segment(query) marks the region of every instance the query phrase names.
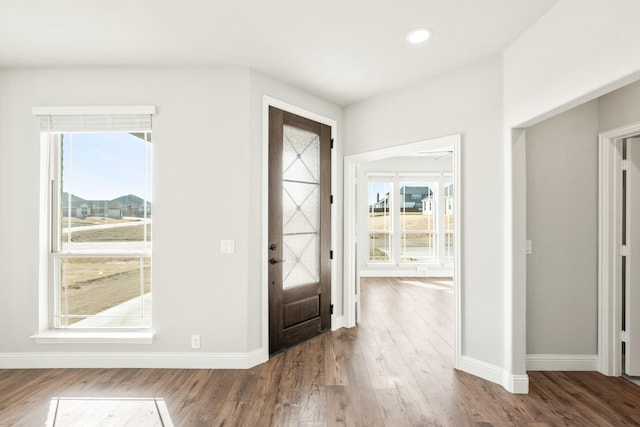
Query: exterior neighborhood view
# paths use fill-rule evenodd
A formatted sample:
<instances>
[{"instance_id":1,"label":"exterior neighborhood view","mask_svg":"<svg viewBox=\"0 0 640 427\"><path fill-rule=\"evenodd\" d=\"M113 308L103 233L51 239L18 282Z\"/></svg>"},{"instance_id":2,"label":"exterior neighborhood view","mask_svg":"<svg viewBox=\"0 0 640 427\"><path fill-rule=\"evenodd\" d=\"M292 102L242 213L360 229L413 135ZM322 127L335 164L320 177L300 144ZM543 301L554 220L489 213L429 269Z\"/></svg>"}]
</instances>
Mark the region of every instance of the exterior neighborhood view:
<instances>
[{"instance_id":1,"label":"exterior neighborhood view","mask_svg":"<svg viewBox=\"0 0 640 427\"><path fill-rule=\"evenodd\" d=\"M453 222L454 218L453 203L453 184L445 182L441 199L438 193L439 184L435 182L402 182L395 200L391 198L391 182L371 182L369 188L369 262L388 263L392 262L409 263L416 262L420 263L451 262L453 257ZM394 235L398 239L399 253L394 258ZM438 244L438 237L442 236L442 243ZM444 204L441 208L437 207L439 202ZM397 225L393 218L398 215Z\"/></svg>"},{"instance_id":2,"label":"exterior neighborhood view","mask_svg":"<svg viewBox=\"0 0 640 427\"><path fill-rule=\"evenodd\" d=\"M152 202L134 193L150 194L150 143L137 134L115 133L111 134L63 134L60 152L61 164L58 206L53 208L58 214L57 229L59 246L53 253L58 266L56 270L56 318L58 327L150 327L151 257L151 226ZM94 194L101 198L80 197L75 191L77 187L87 194Z\"/></svg>"}]
</instances>

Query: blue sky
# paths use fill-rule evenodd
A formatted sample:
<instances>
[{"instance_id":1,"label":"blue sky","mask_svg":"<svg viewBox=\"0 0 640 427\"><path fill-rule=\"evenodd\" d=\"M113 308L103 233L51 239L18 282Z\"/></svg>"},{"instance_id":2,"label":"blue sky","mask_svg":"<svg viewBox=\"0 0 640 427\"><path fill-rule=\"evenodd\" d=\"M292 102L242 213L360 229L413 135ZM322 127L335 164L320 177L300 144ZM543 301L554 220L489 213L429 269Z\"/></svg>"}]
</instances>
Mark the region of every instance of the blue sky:
<instances>
[{"instance_id":1,"label":"blue sky","mask_svg":"<svg viewBox=\"0 0 640 427\"><path fill-rule=\"evenodd\" d=\"M369 182L369 199L368 203L371 205L378 201L377 195L379 192L379 199L383 199L390 189L389 187L389 183L383 182Z\"/></svg>"},{"instance_id":2,"label":"blue sky","mask_svg":"<svg viewBox=\"0 0 640 427\"><path fill-rule=\"evenodd\" d=\"M148 146L148 167L150 173L151 163L151 144L129 134L125 133L76 133L64 135L63 144L63 191L68 192L88 200L110 200L125 195L132 194L144 198L144 184L145 146ZM147 200L151 200L151 187L149 182Z\"/></svg>"}]
</instances>

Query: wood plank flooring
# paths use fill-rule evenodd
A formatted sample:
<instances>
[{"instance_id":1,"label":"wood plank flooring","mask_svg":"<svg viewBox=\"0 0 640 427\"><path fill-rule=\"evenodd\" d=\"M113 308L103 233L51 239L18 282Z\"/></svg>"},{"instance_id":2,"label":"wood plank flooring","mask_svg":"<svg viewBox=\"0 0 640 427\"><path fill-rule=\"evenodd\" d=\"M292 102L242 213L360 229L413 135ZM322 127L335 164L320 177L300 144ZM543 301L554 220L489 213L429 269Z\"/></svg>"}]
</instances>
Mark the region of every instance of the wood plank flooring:
<instances>
[{"instance_id":1,"label":"wood plank flooring","mask_svg":"<svg viewBox=\"0 0 640 427\"><path fill-rule=\"evenodd\" d=\"M268 362L248 370L73 369L69 370L0 370L0 426L44 426L53 399L58 397L113 398L158 398L163 400L174 426L423 426L640 426L640 387L622 378L610 378L594 372L530 372L530 394L512 396L500 386L452 369L452 295L449 281L437 279L367 279L362 282L363 322L357 327L324 334L271 358ZM93 425L88 418L84 426Z\"/></svg>"}]
</instances>

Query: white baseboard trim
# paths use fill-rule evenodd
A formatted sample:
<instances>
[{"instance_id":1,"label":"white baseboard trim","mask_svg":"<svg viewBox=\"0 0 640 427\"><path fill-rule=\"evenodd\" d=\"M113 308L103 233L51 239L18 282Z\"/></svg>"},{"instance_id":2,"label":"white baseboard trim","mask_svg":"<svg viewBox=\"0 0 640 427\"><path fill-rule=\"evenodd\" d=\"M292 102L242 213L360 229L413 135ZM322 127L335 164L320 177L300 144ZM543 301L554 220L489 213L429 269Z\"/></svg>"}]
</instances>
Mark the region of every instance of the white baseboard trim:
<instances>
[{"instance_id":1,"label":"white baseboard trim","mask_svg":"<svg viewBox=\"0 0 640 427\"><path fill-rule=\"evenodd\" d=\"M529 394L529 379L528 375L521 375L509 374L505 372L502 385L505 389L511 393L516 394Z\"/></svg>"},{"instance_id":2,"label":"white baseboard trim","mask_svg":"<svg viewBox=\"0 0 640 427\"><path fill-rule=\"evenodd\" d=\"M511 374L505 371L500 367L466 356L461 356L460 370L492 382L503 386L509 392L517 394L524 394L528 393L529 387L529 379L527 375L517 375Z\"/></svg>"},{"instance_id":3,"label":"white baseboard trim","mask_svg":"<svg viewBox=\"0 0 640 427\"><path fill-rule=\"evenodd\" d=\"M345 327L345 317L341 315L342 316L332 316L331 323L331 330L334 331L342 328Z\"/></svg>"},{"instance_id":4,"label":"white baseboard trim","mask_svg":"<svg viewBox=\"0 0 640 427\"><path fill-rule=\"evenodd\" d=\"M248 353L247 354L247 369L259 365L268 361L269 359L269 354L267 349L261 348Z\"/></svg>"},{"instance_id":5,"label":"white baseboard trim","mask_svg":"<svg viewBox=\"0 0 640 427\"><path fill-rule=\"evenodd\" d=\"M526 366L528 371L598 371L598 355L592 355L539 354L528 354L526 357Z\"/></svg>"},{"instance_id":6,"label":"white baseboard trim","mask_svg":"<svg viewBox=\"0 0 640 427\"><path fill-rule=\"evenodd\" d=\"M81 368L148 368L171 369L247 369L260 364L268 360L267 350L258 349L247 353L202 353L136 352L119 353L103 352L42 352L20 353L0 353L0 369L48 369Z\"/></svg>"}]
</instances>

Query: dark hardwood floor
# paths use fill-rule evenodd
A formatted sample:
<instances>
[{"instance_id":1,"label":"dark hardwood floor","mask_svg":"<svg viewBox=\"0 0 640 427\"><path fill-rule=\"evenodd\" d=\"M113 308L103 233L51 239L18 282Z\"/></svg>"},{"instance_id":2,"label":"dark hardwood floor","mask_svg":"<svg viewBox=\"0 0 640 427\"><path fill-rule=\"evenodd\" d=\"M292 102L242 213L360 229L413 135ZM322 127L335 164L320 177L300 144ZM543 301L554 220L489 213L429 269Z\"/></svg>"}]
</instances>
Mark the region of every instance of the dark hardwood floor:
<instances>
[{"instance_id":1,"label":"dark hardwood floor","mask_svg":"<svg viewBox=\"0 0 640 427\"><path fill-rule=\"evenodd\" d=\"M610 378L594 372L530 372L530 394L512 396L500 386L452 369L452 297L450 283L436 279L363 279L362 294L363 320L359 327L327 333L271 358L267 363L248 370L75 369L69 370L0 370L0 426L44 426L53 397L163 398L174 426L428 426L640 426L640 388L622 378Z\"/></svg>"}]
</instances>

